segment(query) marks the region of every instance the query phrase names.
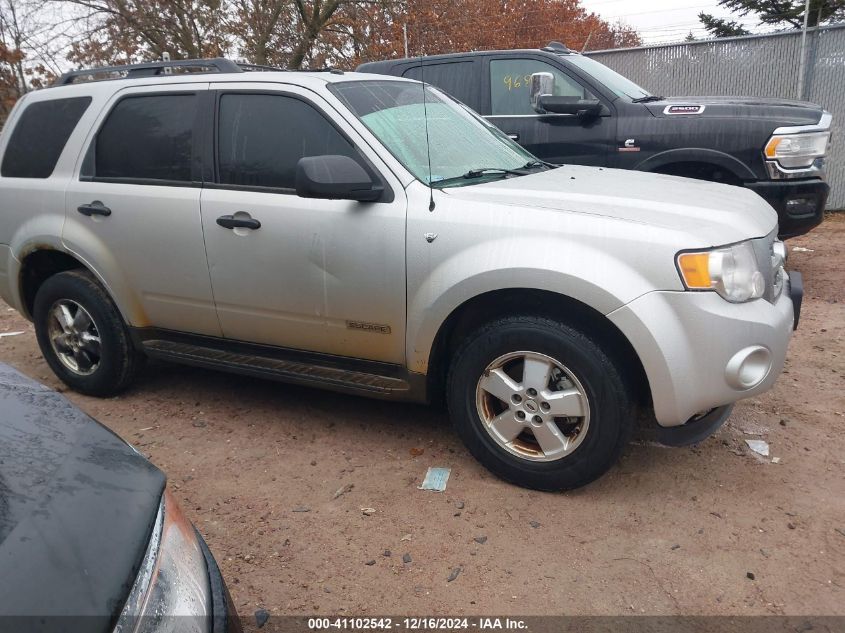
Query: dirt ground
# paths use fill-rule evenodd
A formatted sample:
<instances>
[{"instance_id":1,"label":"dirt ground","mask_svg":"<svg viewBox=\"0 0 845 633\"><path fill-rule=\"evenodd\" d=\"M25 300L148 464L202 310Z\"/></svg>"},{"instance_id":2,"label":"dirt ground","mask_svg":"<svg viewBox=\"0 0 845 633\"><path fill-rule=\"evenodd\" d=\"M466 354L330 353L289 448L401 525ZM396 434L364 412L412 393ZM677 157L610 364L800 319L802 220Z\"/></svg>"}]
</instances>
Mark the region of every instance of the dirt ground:
<instances>
[{"instance_id":1,"label":"dirt ground","mask_svg":"<svg viewBox=\"0 0 845 633\"><path fill-rule=\"evenodd\" d=\"M138 385L120 398L100 400L65 392L72 401L134 444L168 474L170 485L216 555L240 613L247 617L261 607L273 614L407 615L776 614L802 615L845 614L845 237L845 214L839 213L809 235L791 241L790 267L803 272L807 291L799 330L791 345L787 368L772 392L739 404L727 426L698 446L673 450L642 442L631 444L619 465L595 484L568 494L546 494L520 489L493 478L466 452L441 412L418 406L386 403L161 363L150 363ZM41 358L30 323L0 303L0 332L24 330L23 335L0 338L0 359L53 388L65 391ZM429 465L452 468L446 493L417 490ZM743 439L764 439L772 446L769 460L750 453ZM458 578L446 581L457 567Z\"/></svg>"}]
</instances>

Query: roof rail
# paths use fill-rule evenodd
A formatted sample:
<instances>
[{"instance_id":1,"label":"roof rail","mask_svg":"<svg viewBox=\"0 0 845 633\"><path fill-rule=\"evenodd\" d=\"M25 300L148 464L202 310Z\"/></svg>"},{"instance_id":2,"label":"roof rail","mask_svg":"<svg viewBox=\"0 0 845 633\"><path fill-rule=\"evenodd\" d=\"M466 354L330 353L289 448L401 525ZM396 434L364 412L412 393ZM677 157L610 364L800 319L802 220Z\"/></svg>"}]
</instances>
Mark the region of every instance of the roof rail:
<instances>
[{"instance_id":1,"label":"roof rail","mask_svg":"<svg viewBox=\"0 0 845 633\"><path fill-rule=\"evenodd\" d=\"M285 69L268 65L255 64L246 62L234 62L242 71L251 72L280 72L285 71Z\"/></svg>"},{"instance_id":2,"label":"roof rail","mask_svg":"<svg viewBox=\"0 0 845 633\"><path fill-rule=\"evenodd\" d=\"M59 86L82 83L76 79L91 77L90 81L158 76L169 74L169 69L179 68L188 69L186 68L203 69L198 72L240 73L246 70L258 70L259 66L246 65L242 66L228 59L222 58L215 58L211 59L204 59L157 61L118 66L100 67L76 70L64 73L51 86ZM100 79L94 79L95 76L108 75ZM270 67L264 67L260 70L270 70Z\"/></svg>"}]
</instances>

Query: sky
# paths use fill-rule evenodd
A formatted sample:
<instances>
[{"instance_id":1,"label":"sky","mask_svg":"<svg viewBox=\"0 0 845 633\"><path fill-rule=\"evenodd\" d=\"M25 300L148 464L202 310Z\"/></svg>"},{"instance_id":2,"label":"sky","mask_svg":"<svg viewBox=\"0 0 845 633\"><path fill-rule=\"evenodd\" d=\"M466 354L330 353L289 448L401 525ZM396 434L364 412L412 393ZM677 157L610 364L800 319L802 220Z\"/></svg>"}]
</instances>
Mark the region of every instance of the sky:
<instances>
[{"instance_id":1,"label":"sky","mask_svg":"<svg viewBox=\"0 0 845 633\"><path fill-rule=\"evenodd\" d=\"M707 32L702 28L697 15L702 11L719 17L727 17L740 22L753 30L758 22L752 17L741 18L718 6L718 0L581 0L583 7L610 22L623 21L637 30L645 44L655 44L682 41L691 30L698 39L706 37Z\"/></svg>"}]
</instances>

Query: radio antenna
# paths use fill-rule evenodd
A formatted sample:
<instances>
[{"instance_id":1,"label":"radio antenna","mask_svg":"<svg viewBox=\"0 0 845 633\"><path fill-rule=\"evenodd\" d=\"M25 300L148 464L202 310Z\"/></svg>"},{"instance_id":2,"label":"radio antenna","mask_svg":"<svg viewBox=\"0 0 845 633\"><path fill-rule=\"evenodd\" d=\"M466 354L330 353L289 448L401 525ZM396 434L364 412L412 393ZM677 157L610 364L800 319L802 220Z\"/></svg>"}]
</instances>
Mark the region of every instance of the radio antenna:
<instances>
[{"instance_id":1,"label":"radio antenna","mask_svg":"<svg viewBox=\"0 0 845 633\"><path fill-rule=\"evenodd\" d=\"M435 208L433 193L431 157L431 153L429 132L427 115L426 94L426 86L424 78L424 71L423 56L419 54L420 76L420 80L422 84L422 100L424 119L426 146L428 169L428 184L430 197L429 202L429 211L432 212ZM420 36L419 40L421 43L422 39Z\"/></svg>"}]
</instances>

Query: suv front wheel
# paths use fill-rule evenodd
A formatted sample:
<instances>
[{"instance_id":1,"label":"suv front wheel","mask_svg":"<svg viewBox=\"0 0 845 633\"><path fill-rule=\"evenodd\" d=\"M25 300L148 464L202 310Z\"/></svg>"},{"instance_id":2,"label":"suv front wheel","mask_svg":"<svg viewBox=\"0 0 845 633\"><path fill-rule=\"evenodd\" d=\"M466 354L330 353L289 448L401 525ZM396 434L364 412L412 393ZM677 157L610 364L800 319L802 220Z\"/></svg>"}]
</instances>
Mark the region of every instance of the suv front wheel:
<instances>
[{"instance_id":1,"label":"suv front wheel","mask_svg":"<svg viewBox=\"0 0 845 633\"><path fill-rule=\"evenodd\" d=\"M521 316L500 319L484 326L469 336L455 354L448 378L448 401L450 414L459 434L472 454L493 473L515 484L542 490L561 490L579 487L599 477L615 463L630 435L634 419L630 397L616 365L592 339L566 324L539 317Z\"/></svg>"},{"instance_id":2,"label":"suv front wheel","mask_svg":"<svg viewBox=\"0 0 845 633\"><path fill-rule=\"evenodd\" d=\"M113 395L125 389L134 378L144 358L133 346L129 333L114 303L93 276L85 270L72 270L53 275L43 283L36 294L33 310L33 316L37 339L44 358L55 374L72 389L84 394L103 397Z\"/></svg>"}]
</instances>

